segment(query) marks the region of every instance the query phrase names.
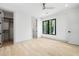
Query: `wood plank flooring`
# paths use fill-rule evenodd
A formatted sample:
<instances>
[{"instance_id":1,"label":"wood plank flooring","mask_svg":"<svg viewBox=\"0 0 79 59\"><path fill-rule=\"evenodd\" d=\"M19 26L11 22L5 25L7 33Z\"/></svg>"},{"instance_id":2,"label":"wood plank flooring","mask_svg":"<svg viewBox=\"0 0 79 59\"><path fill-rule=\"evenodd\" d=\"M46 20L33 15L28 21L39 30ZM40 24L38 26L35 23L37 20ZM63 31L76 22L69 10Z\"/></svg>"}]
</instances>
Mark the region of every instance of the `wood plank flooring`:
<instances>
[{"instance_id":1,"label":"wood plank flooring","mask_svg":"<svg viewBox=\"0 0 79 59\"><path fill-rule=\"evenodd\" d=\"M37 39L26 41L19 43L11 45L4 46L1 48L0 49L0 56L79 56L79 46L72 45L68 44L58 41L48 39L42 38L38 38L40 39Z\"/></svg>"}]
</instances>

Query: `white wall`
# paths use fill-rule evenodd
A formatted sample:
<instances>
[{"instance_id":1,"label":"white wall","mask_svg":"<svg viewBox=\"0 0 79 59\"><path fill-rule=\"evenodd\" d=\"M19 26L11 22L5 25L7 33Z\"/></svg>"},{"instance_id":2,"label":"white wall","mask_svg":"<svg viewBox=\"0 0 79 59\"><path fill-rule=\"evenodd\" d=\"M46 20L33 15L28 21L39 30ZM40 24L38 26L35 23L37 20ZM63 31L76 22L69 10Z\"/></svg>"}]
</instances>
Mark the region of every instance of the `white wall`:
<instances>
[{"instance_id":1,"label":"white wall","mask_svg":"<svg viewBox=\"0 0 79 59\"><path fill-rule=\"evenodd\" d=\"M64 10L52 15L50 15L46 17L45 17L42 19L40 21L38 25L40 25L37 27L41 29L38 30L39 34L37 35L41 35L38 37L45 36L43 37L53 38L54 40L54 38L58 40L68 41L69 42L73 44L78 44L79 46L79 35L78 37L79 33L79 8L72 8ZM50 35L42 34L42 31L39 30L42 30L42 27L39 27L43 25L40 23L41 22L43 22L41 21L48 19L46 20L52 19L55 18L56 18L56 35ZM68 30L72 31L71 32L69 35ZM41 32L41 33L40 34L40 32Z\"/></svg>"},{"instance_id":2,"label":"white wall","mask_svg":"<svg viewBox=\"0 0 79 59\"><path fill-rule=\"evenodd\" d=\"M14 12L14 44L16 42L25 41L23 40L28 40L32 39L32 32L31 21L31 17L28 15L24 13L18 12Z\"/></svg>"},{"instance_id":3,"label":"white wall","mask_svg":"<svg viewBox=\"0 0 79 59\"><path fill-rule=\"evenodd\" d=\"M70 13L66 16L71 16L67 18L69 18L68 21L70 22L67 22L69 26L69 28L71 31L71 33L67 35L68 41L70 43L74 44L78 44L79 46L79 8L76 8L69 11Z\"/></svg>"}]
</instances>

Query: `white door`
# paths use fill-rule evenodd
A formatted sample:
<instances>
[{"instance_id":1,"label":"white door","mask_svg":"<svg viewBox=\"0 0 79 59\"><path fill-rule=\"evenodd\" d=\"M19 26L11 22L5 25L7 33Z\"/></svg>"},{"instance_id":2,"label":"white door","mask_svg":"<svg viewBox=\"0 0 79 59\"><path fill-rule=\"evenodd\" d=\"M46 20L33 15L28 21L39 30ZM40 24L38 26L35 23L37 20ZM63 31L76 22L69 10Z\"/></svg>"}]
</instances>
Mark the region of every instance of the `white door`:
<instances>
[{"instance_id":1,"label":"white door","mask_svg":"<svg viewBox=\"0 0 79 59\"><path fill-rule=\"evenodd\" d=\"M33 38L37 38L37 20L35 19L33 19L32 24L32 29L33 35L32 33L33 37Z\"/></svg>"}]
</instances>

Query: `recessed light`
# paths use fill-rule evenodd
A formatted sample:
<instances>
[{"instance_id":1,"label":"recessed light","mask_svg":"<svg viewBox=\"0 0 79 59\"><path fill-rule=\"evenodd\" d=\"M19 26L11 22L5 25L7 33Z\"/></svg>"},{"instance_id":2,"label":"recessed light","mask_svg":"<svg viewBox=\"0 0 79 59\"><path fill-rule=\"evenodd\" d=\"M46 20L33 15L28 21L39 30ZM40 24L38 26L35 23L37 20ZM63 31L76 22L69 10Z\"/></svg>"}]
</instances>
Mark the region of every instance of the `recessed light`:
<instances>
[{"instance_id":1,"label":"recessed light","mask_svg":"<svg viewBox=\"0 0 79 59\"><path fill-rule=\"evenodd\" d=\"M65 7L68 7L68 4L65 4Z\"/></svg>"}]
</instances>

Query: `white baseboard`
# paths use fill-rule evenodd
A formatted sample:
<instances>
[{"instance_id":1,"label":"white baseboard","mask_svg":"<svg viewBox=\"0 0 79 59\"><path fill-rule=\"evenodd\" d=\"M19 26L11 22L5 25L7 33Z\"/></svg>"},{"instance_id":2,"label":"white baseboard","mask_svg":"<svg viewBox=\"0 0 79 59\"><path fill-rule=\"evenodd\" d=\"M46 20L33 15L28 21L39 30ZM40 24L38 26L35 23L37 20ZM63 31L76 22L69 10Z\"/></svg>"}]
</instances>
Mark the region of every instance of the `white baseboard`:
<instances>
[{"instance_id":1,"label":"white baseboard","mask_svg":"<svg viewBox=\"0 0 79 59\"><path fill-rule=\"evenodd\" d=\"M78 45L79 47L79 43L71 42L66 42L73 45Z\"/></svg>"},{"instance_id":2,"label":"white baseboard","mask_svg":"<svg viewBox=\"0 0 79 59\"><path fill-rule=\"evenodd\" d=\"M54 38L41 36L41 38L44 38L54 40L59 41L70 44L74 45L78 45L79 47L79 43L77 43L69 42L64 39Z\"/></svg>"}]
</instances>

